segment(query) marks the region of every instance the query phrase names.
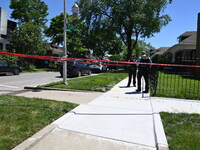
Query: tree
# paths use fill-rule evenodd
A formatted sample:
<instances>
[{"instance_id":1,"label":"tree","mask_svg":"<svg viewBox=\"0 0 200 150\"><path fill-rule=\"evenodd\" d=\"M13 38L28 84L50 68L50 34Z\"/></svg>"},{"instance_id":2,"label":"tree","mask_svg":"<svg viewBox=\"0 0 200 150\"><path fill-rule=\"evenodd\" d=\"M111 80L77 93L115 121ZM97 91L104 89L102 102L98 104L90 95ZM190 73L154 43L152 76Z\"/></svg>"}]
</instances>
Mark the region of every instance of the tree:
<instances>
[{"instance_id":1,"label":"tree","mask_svg":"<svg viewBox=\"0 0 200 150\"><path fill-rule=\"evenodd\" d=\"M127 55L126 59L128 60L130 57L134 48L136 47L139 38L148 38L152 37L155 33L159 32L163 26L167 25L171 18L167 15L161 15L165 8L167 4L172 2L172 0L105 0L79 0L78 3L80 7L80 12L82 19L84 19L88 28L88 30L92 30L94 28L101 28L101 22L104 20L111 22L108 24L112 28L113 32L117 34L127 47ZM135 40L133 43L133 37Z\"/></svg>"},{"instance_id":2,"label":"tree","mask_svg":"<svg viewBox=\"0 0 200 150\"><path fill-rule=\"evenodd\" d=\"M45 43L42 36L41 28L39 28L36 24L32 22L29 22L25 24L20 24L17 28L17 29L13 31L11 35L10 42L13 46L14 50L18 53L33 55L42 55L46 54L46 50L47 50Z\"/></svg>"},{"instance_id":3,"label":"tree","mask_svg":"<svg viewBox=\"0 0 200 150\"><path fill-rule=\"evenodd\" d=\"M103 29L99 30L97 29L95 30L96 29L89 31L89 33L85 38L84 43L86 46L88 48L92 50L93 50L93 55L100 59L103 59L104 57L105 56L109 54L109 55L113 55L116 54L121 53L122 49L122 45L123 45L121 41L116 35L111 33L108 29Z\"/></svg>"},{"instance_id":4,"label":"tree","mask_svg":"<svg viewBox=\"0 0 200 150\"><path fill-rule=\"evenodd\" d=\"M46 18L48 15L48 6L41 0L11 0L10 3L10 9L14 9L13 10L11 14L11 18L19 20L19 23L23 24L31 21L36 23L40 26L43 27L48 20Z\"/></svg>"},{"instance_id":5,"label":"tree","mask_svg":"<svg viewBox=\"0 0 200 150\"><path fill-rule=\"evenodd\" d=\"M138 40L137 44L133 50L132 51L132 55L133 53L136 57L136 60L140 55L141 57L142 51L146 50L145 51L149 54L147 55L150 55L150 50L155 49L150 43L146 43L145 41L139 40ZM124 51L123 56L123 60L126 60L127 55L127 51ZM133 38L132 40L133 44L135 41Z\"/></svg>"},{"instance_id":6,"label":"tree","mask_svg":"<svg viewBox=\"0 0 200 150\"><path fill-rule=\"evenodd\" d=\"M68 21L67 26L69 26L67 27L76 25L80 26L80 29L71 29L68 33L66 30L67 34L67 48L68 52L72 54L74 57L78 55L79 53L80 52L85 50L87 49L83 47L82 39L83 39L82 31L84 27L84 23L79 20L81 19L77 18L73 18L71 15L67 14L66 16ZM62 12L61 14L51 19L50 27L45 31L46 36L49 37L52 42L58 45L62 44L63 45L63 34L64 26L63 28L64 18L63 20L64 16Z\"/></svg>"},{"instance_id":7,"label":"tree","mask_svg":"<svg viewBox=\"0 0 200 150\"><path fill-rule=\"evenodd\" d=\"M45 39L44 41L42 35L42 31L40 27L33 22L29 21L31 22L29 22L25 24L20 24L17 28L17 29L13 31L10 38L10 42L12 45L16 53L19 53L31 55L45 55L47 50L46 43ZM29 59L23 58L25 59L21 59L21 64L25 69L29 69L33 67L35 67L30 63L34 63L35 61L36 60L27 58Z\"/></svg>"},{"instance_id":8,"label":"tree","mask_svg":"<svg viewBox=\"0 0 200 150\"><path fill-rule=\"evenodd\" d=\"M141 57L142 51L146 50L145 51L150 55L150 51L151 49L155 49L152 45L143 41L139 40L137 43L137 44L134 50L133 49L133 53L135 53L137 59L140 55Z\"/></svg>"},{"instance_id":9,"label":"tree","mask_svg":"<svg viewBox=\"0 0 200 150\"><path fill-rule=\"evenodd\" d=\"M109 60L114 61L122 61L123 60L123 56L120 54L115 54L109 57Z\"/></svg>"}]
</instances>

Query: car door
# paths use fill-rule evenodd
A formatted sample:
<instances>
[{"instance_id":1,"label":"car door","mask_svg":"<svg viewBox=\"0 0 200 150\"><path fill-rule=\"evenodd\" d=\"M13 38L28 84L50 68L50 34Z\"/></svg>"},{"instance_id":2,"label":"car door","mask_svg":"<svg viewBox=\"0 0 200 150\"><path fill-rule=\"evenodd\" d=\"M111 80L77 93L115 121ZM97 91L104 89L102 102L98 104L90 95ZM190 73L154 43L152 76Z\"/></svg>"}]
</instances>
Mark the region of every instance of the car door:
<instances>
[{"instance_id":1,"label":"car door","mask_svg":"<svg viewBox=\"0 0 200 150\"><path fill-rule=\"evenodd\" d=\"M10 72L8 63L6 61L0 60L0 73Z\"/></svg>"},{"instance_id":2,"label":"car door","mask_svg":"<svg viewBox=\"0 0 200 150\"><path fill-rule=\"evenodd\" d=\"M82 74L86 74L87 72L86 67L86 65L83 60L81 64L80 62L82 73Z\"/></svg>"},{"instance_id":3,"label":"car door","mask_svg":"<svg viewBox=\"0 0 200 150\"><path fill-rule=\"evenodd\" d=\"M86 63L85 63L86 69L86 74L90 75L91 73L91 69L90 64Z\"/></svg>"}]
</instances>

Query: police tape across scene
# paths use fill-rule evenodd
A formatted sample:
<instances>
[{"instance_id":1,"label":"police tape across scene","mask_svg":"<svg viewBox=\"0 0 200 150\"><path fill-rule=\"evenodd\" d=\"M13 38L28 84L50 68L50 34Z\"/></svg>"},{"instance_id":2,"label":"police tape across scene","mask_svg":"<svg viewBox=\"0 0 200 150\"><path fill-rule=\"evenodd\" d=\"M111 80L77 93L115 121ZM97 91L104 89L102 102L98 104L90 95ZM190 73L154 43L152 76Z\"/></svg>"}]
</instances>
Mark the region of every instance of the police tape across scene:
<instances>
[{"instance_id":1,"label":"police tape across scene","mask_svg":"<svg viewBox=\"0 0 200 150\"><path fill-rule=\"evenodd\" d=\"M93 64L97 64L97 65L101 63L102 65L119 66L126 66L132 64L142 64L154 66L163 66L180 67L191 67L200 68L200 65L187 65L171 64L167 64L151 63L140 63L136 62L120 61L103 60L93 59L76 58L68 58L70 57L66 58L60 57L48 56L32 55L19 54L15 53L5 52L0 51L0 54L3 55L7 55L21 57L27 58L40 59L47 60L56 61L60 62L67 61L71 62L75 60L85 60L85 62L79 62L82 63ZM98 62L100 63L97 63Z\"/></svg>"}]
</instances>

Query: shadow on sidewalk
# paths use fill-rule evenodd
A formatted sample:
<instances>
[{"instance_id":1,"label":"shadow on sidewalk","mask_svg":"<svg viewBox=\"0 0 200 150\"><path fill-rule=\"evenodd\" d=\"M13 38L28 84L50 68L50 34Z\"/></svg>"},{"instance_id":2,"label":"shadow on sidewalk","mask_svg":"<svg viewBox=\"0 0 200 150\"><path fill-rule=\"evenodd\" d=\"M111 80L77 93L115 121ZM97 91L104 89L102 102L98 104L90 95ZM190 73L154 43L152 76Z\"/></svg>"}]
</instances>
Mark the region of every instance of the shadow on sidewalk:
<instances>
[{"instance_id":1,"label":"shadow on sidewalk","mask_svg":"<svg viewBox=\"0 0 200 150\"><path fill-rule=\"evenodd\" d=\"M119 86L119 88L136 88L133 86L128 87L126 86Z\"/></svg>"},{"instance_id":2,"label":"shadow on sidewalk","mask_svg":"<svg viewBox=\"0 0 200 150\"><path fill-rule=\"evenodd\" d=\"M134 92L127 92L124 94L141 94L141 92L137 92L133 91Z\"/></svg>"}]
</instances>

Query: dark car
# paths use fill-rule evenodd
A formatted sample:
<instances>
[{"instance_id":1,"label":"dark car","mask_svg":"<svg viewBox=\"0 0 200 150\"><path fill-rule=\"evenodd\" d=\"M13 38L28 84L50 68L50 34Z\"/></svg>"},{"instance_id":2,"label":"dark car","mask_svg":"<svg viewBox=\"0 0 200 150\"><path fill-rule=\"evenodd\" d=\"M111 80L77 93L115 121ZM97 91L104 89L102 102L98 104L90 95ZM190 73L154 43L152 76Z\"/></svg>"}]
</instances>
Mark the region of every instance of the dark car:
<instances>
[{"instance_id":1,"label":"dark car","mask_svg":"<svg viewBox=\"0 0 200 150\"><path fill-rule=\"evenodd\" d=\"M80 76L85 74L90 75L91 73L91 69L89 64L85 63L85 61L81 60L70 60L70 62L67 62L67 75L69 76L76 77L80 77ZM61 65L60 69L60 73L63 78L63 65Z\"/></svg>"},{"instance_id":2,"label":"dark car","mask_svg":"<svg viewBox=\"0 0 200 150\"><path fill-rule=\"evenodd\" d=\"M9 65L6 61L2 60L0 60L0 74L5 74L10 73L14 75L19 75L19 74L21 71L21 67L17 66Z\"/></svg>"}]
</instances>

